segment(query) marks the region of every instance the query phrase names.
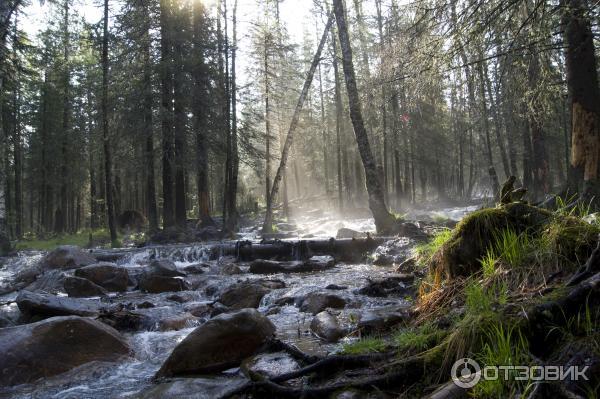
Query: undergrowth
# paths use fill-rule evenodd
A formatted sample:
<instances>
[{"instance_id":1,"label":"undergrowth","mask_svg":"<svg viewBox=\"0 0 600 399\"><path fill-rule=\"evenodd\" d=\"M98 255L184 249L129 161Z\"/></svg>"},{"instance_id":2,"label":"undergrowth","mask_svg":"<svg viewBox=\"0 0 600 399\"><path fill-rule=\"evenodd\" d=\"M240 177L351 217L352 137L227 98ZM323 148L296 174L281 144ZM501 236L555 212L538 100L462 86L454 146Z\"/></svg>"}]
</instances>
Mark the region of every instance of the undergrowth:
<instances>
[{"instance_id":1,"label":"undergrowth","mask_svg":"<svg viewBox=\"0 0 600 399\"><path fill-rule=\"evenodd\" d=\"M341 354L351 355L371 353L377 353L384 352L388 346L385 340L381 338L373 337L365 337L353 342L342 345Z\"/></svg>"}]
</instances>

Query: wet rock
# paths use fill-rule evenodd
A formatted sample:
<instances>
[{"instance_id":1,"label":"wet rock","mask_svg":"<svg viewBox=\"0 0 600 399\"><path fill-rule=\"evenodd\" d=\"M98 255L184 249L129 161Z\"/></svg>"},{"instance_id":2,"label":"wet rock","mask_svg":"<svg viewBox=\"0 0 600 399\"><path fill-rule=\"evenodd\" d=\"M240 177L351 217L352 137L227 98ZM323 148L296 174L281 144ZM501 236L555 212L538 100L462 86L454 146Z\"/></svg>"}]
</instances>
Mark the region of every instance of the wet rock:
<instances>
[{"instance_id":1,"label":"wet rock","mask_svg":"<svg viewBox=\"0 0 600 399\"><path fill-rule=\"evenodd\" d=\"M384 331L406 320L410 317L409 312L409 308L407 307L389 306L391 307L384 307L367 310L360 315L358 326L364 332L368 334L380 331Z\"/></svg>"},{"instance_id":2,"label":"wet rock","mask_svg":"<svg viewBox=\"0 0 600 399\"><path fill-rule=\"evenodd\" d=\"M231 392L245 384L247 379L238 377L233 378L219 377L213 377L209 378L190 378L178 379L152 386L134 397L137 399L221 399L230 397Z\"/></svg>"},{"instance_id":3,"label":"wet rock","mask_svg":"<svg viewBox=\"0 0 600 399\"><path fill-rule=\"evenodd\" d=\"M210 315L213 310L213 304L210 302L193 302L195 303L190 303L185 306L184 310L189 313L196 317L206 317Z\"/></svg>"},{"instance_id":4,"label":"wet rock","mask_svg":"<svg viewBox=\"0 0 600 399\"><path fill-rule=\"evenodd\" d=\"M469 397L467 389L457 386L453 380L444 384L437 389L432 393L423 399L465 399Z\"/></svg>"},{"instance_id":5,"label":"wet rock","mask_svg":"<svg viewBox=\"0 0 600 399\"><path fill-rule=\"evenodd\" d=\"M212 373L222 371L239 365L244 359L253 354L275 334L275 327L270 320L253 309L244 309L237 312L220 315L210 320L198 327L191 333L176 347L157 373L156 378Z\"/></svg>"},{"instance_id":6,"label":"wet rock","mask_svg":"<svg viewBox=\"0 0 600 399\"><path fill-rule=\"evenodd\" d=\"M10 318L4 316L0 316L0 328L4 328L12 326L15 324Z\"/></svg>"},{"instance_id":7,"label":"wet rock","mask_svg":"<svg viewBox=\"0 0 600 399\"><path fill-rule=\"evenodd\" d=\"M259 308L261 299L271 290L259 282L246 282L237 284L227 289L220 295L219 302L227 306L232 309L255 308Z\"/></svg>"},{"instance_id":8,"label":"wet rock","mask_svg":"<svg viewBox=\"0 0 600 399\"><path fill-rule=\"evenodd\" d=\"M159 259L151 262L151 263L144 271L145 274L150 275L168 277L182 277L186 275L179 271L173 261L166 259Z\"/></svg>"},{"instance_id":9,"label":"wet rock","mask_svg":"<svg viewBox=\"0 0 600 399\"><path fill-rule=\"evenodd\" d=\"M126 291L129 280L129 276L127 270L124 268L112 263L98 263L80 268L75 271L75 276L78 277L85 278L102 287L109 291L115 291L119 292Z\"/></svg>"},{"instance_id":10,"label":"wet rock","mask_svg":"<svg viewBox=\"0 0 600 399\"><path fill-rule=\"evenodd\" d=\"M148 316L143 314L126 310L117 311L101 314L98 319L99 320L115 329L120 331L133 332L153 329L155 322L155 320Z\"/></svg>"},{"instance_id":11,"label":"wet rock","mask_svg":"<svg viewBox=\"0 0 600 399\"><path fill-rule=\"evenodd\" d=\"M333 294L326 292L312 292L302 299L300 306L300 311L311 313L315 315L319 313L328 308L334 308L339 309L344 308L346 304L346 300L338 295Z\"/></svg>"},{"instance_id":12,"label":"wet rock","mask_svg":"<svg viewBox=\"0 0 600 399\"><path fill-rule=\"evenodd\" d=\"M266 260L255 260L250 265L249 272L256 274L290 273L313 272L332 268L335 264L334 258L330 256L314 256L305 261L295 261L285 262Z\"/></svg>"},{"instance_id":13,"label":"wet rock","mask_svg":"<svg viewBox=\"0 0 600 399\"><path fill-rule=\"evenodd\" d=\"M182 329L197 326L200 320L199 318L190 313L185 314L176 316L160 320L158 326L159 330L162 331L180 330Z\"/></svg>"},{"instance_id":14,"label":"wet rock","mask_svg":"<svg viewBox=\"0 0 600 399\"><path fill-rule=\"evenodd\" d=\"M360 232L352 229L346 228L341 228L337 230L336 239L340 239L359 238L366 238L368 233L364 232Z\"/></svg>"},{"instance_id":15,"label":"wet rock","mask_svg":"<svg viewBox=\"0 0 600 399\"><path fill-rule=\"evenodd\" d=\"M190 265L185 267L182 269L185 273L190 274L202 274L206 272L206 270L210 270L210 265L201 263L201 264Z\"/></svg>"},{"instance_id":16,"label":"wet rock","mask_svg":"<svg viewBox=\"0 0 600 399\"><path fill-rule=\"evenodd\" d=\"M410 248L411 240L404 237L386 241L385 243L376 248L373 254L373 265L384 266L403 262L410 253Z\"/></svg>"},{"instance_id":17,"label":"wet rock","mask_svg":"<svg viewBox=\"0 0 600 399\"><path fill-rule=\"evenodd\" d=\"M284 281L279 279L261 279L256 281L260 282L264 287L274 290L272 289L281 289L286 287L286 285Z\"/></svg>"},{"instance_id":18,"label":"wet rock","mask_svg":"<svg viewBox=\"0 0 600 399\"><path fill-rule=\"evenodd\" d=\"M85 316L97 316L101 308L99 304L93 301L65 297L61 297L49 294L37 293L26 291L21 291L17 297L16 302L21 312L27 316L46 318L56 316L66 316L70 315Z\"/></svg>"},{"instance_id":19,"label":"wet rock","mask_svg":"<svg viewBox=\"0 0 600 399\"><path fill-rule=\"evenodd\" d=\"M219 315L225 313L229 312L230 309L226 306L219 302L216 302L212 304L211 308L210 317L214 317Z\"/></svg>"},{"instance_id":20,"label":"wet rock","mask_svg":"<svg viewBox=\"0 0 600 399\"><path fill-rule=\"evenodd\" d=\"M409 287L406 283L414 279L414 275L398 275L400 276L380 279L370 280L366 286L357 290L358 294L374 297L386 297L392 295L402 297L414 295L414 291L410 285Z\"/></svg>"},{"instance_id":21,"label":"wet rock","mask_svg":"<svg viewBox=\"0 0 600 399\"><path fill-rule=\"evenodd\" d=\"M65 278L65 274L60 270L48 270L39 275L35 280L35 281L23 288L28 291L37 292L42 292L51 293L55 294L63 291L64 282Z\"/></svg>"},{"instance_id":22,"label":"wet rock","mask_svg":"<svg viewBox=\"0 0 600 399\"><path fill-rule=\"evenodd\" d=\"M335 284L330 284L326 286L325 289L332 290L344 290L348 289L348 286L342 286Z\"/></svg>"},{"instance_id":23,"label":"wet rock","mask_svg":"<svg viewBox=\"0 0 600 399\"><path fill-rule=\"evenodd\" d=\"M151 293L174 292L178 291L182 291L186 289L185 281L181 278L175 277L168 277L157 275L151 275L143 274L140 278L139 285L139 289L145 292Z\"/></svg>"},{"instance_id":24,"label":"wet rock","mask_svg":"<svg viewBox=\"0 0 600 399\"><path fill-rule=\"evenodd\" d=\"M105 289L89 280L84 278L77 277L71 276L66 276L63 283L65 292L67 293L69 297L87 297L106 296L107 293Z\"/></svg>"},{"instance_id":25,"label":"wet rock","mask_svg":"<svg viewBox=\"0 0 600 399\"><path fill-rule=\"evenodd\" d=\"M297 370L300 368L299 363L288 354L284 352L277 352L273 353L263 353L255 356L244 361L240 367L242 372L250 379L257 378L261 379L266 378L271 378Z\"/></svg>"},{"instance_id":26,"label":"wet rock","mask_svg":"<svg viewBox=\"0 0 600 399\"><path fill-rule=\"evenodd\" d=\"M427 234L422 228L418 226L414 223L408 222L401 222L396 227L396 231L399 236L404 237L412 238L418 240L423 240L428 238Z\"/></svg>"},{"instance_id":27,"label":"wet rock","mask_svg":"<svg viewBox=\"0 0 600 399\"><path fill-rule=\"evenodd\" d=\"M144 302L137 304L136 307L138 309L143 309L154 308L155 306L154 304L148 301L144 301Z\"/></svg>"},{"instance_id":28,"label":"wet rock","mask_svg":"<svg viewBox=\"0 0 600 399\"><path fill-rule=\"evenodd\" d=\"M230 263L223 265L220 269L220 274L225 275L235 275L242 274L243 272L236 264L232 263Z\"/></svg>"},{"instance_id":29,"label":"wet rock","mask_svg":"<svg viewBox=\"0 0 600 399\"><path fill-rule=\"evenodd\" d=\"M87 318L72 316L68 317L57 317L31 324L0 329L0 385L7 386L32 382L38 379L60 374L80 365L93 361L116 361L122 357L130 355L130 349L125 339L116 331L103 323Z\"/></svg>"},{"instance_id":30,"label":"wet rock","mask_svg":"<svg viewBox=\"0 0 600 399\"><path fill-rule=\"evenodd\" d=\"M310 327L313 332L319 337L329 342L336 342L345 335L345 331L340 325L338 320L336 316L326 311L318 313L311 322Z\"/></svg>"},{"instance_id":31,"label":"wet rock","mask_svg":"<svg viewBox=\"0 0 600 399\"><path fill-rule=\"evenodd\" d=\"M79 247L71 245L64 245L58 247L49 253L40 261L40 265L44 268L57 269L72 269L97 263L96 258L89 253L82 250Z\"/></svg>"},{"instance_id":32,"label":"wet rock","mask_svg":"<svg viewBox=\"0 0 600 399\"><path fill-rule=\"evenodd\" d=\"M194 296L190 293L183 293L181 294L173 294L166 297L166 299L174 302L181 303L185 303L190 301L194 299Z\"/></svg>"}]
</instances>

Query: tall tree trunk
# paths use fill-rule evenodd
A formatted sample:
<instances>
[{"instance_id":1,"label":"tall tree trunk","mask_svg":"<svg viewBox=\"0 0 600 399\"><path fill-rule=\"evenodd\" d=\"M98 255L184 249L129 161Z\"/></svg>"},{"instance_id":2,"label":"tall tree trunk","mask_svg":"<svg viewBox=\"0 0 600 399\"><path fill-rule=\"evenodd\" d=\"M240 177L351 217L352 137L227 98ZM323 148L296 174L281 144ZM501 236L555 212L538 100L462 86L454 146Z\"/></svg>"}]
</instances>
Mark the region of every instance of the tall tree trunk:
<instances>
[{"instance_id":1,"label":"tall tree trunk","mask_svg":"<svg viewBox=\"0 0 600 399\"><path fill-rule=\"evenodd\" d=\"M330 14L317 49L315 53L300 95L293 114L282 151L280 163L273 181L273 185L271 191L268 195L270 199L274 199L278 192L280 182L286 169L288 155L292 144L294 135L303 105L311 85L314 75L321 58L321 53L326 41L329 30L333 22L333 14ZM268 233L272 232L272 202L268 201L263 229L263 233Z\"/></svg>"},{"instance_id":2,"label":"tall tree trunk","mask_svg":"<svg viewBox=\"0 0 600 399\"><path fill-rule=\"evenodd\" d=\"M162 180L163 202L163 228L169 227L174 225L174 197L173 186L174 182L173 159L173 102L172 89L173 85L172 68L172 41L171 0L160 0L160 20L161 42L161 56L162 104L161 108L162 130Z\"/></svg>"},{"instance_id":3,"label":"tall tree trunk","mask_svg":"<svg viewBox=\"0 0 600 399\"><path fill-rule=\"evenodd\" d=\"M263 66L265 99L265 196L266 208L265 225L263 225L263 232L268 233L272 232L272 227L270 224L265 231L266 222L268 221L272 223L272 217L268 215L272 210L271 185L271 153L270 149L271 139L271 134L270 115L271 111L270 106L270 90L269 75L268 44L266 35L265 34L264 45L264 55Z\"/></svg>"},{"instance_id":4,"label":"tall tree trunk","mask_svg":"<svg viewBox=\"0 0 600 399\"><path fill-rule=\"evenodd\" d=\"M175 177L175 220L177 225L182 228L185 228L187 219L186 212L186 198L185 175L184 163L185 161L185 152L186 122L187 118L185 108L185 95L183 89L184 83L184 67L183 52L184 30L180 8L178 4L174 2L176 9L172 21L172 27L177 30L173 35L173 87L174 109L174 155Z\"/></svg>"},{"instance_id":5,"label":"tall tree trunk","mask_svg":"<svg viewBox=\"0 0 600 399\"><path fill-rule=\"evenodd\" d=\"M227 212L228 216L226 228L229 231L235 231L238 222L237 199L237 193L239 166L238 141L237 132L237 94L236 71L237 39L237 8L238 0L234 0L232 15L232 35L233 33L231 52L231 88L230 92L231 108L231 156L230 175L228 181L229 185L227 189L228 193L228 204L229 208Z\"/></svg>"},{"instance_id":6,"label":"tall tree trunk","mask_svg":"<svg viewBox=\"0 0 600 399\"><path fill-rule=\"evenodd\" d=\"M107 214L108 224L110 233L111 243L113 247L117 247L117 236L115 220L112 185L112 164L109 139L108 98L108 28L109 0L104 0L103 40L102 45L102 117L103 142L105 165L105 176L106 194Z\"/></svg>"},{"instance_id":7,"label":"tall tree trunk","mask_svg":"<svg viewBox=\"0 0 600 399\"><path fill-rule=\"evenodd\" d=\"M595 197L598 202L598 195L600 191L598 187L598 161L600 149L600 90L598 85L597 64L590 21L587 15L587 2L583 0L565 0L565 7L564 21L566 26L565 37L567 45L565 58L566 59L567 84L569 92L572 117L571 128L571 165L575 172L571 175L583 177L572 184L578 188L584 200L588 201Z\"/></svg>"},{"instance_id":8,"label":"tall tree trunk","mask_svg":"<svg viewBox=\"0 0 600 399\"><path fill-rule=\"evenodd\" d=\"M193 2L193 26L194 36L193 49L194 53L193 76L194 84L193 97L194 130L196 138L196 158L197 180L197 190L199 215L199 222L201 226L215 225L210 216L209 172L206 130L207 130L207 107L206 100L208 93L207 86L209 82L204 56L204 48L207 38L204 32L206 28L205 9L201 2Z\"/></svg>"},{"instance_id":9,"label":"tall tree trunk","mask_svg":"<svg viewBox=\"0 0 600 399\"><path fill-rule=\"evenodd\" d=\"M549 177L549 168L545 144L545 136L540 118L540 111L539 100L534 93L531 109L529 109L528 116L529 129L531 133L532 161L533 179L533 188L534 198L538 198L541 195L547 194L550 190ZM539 56L536 54L532 54L530 61L528 73L528 82L530 90L535 93L540 83L540 73Z\"/></svg>"},{"instance_id":10,"label":"tall tree trunk","mask_svg":"<svg viewBox=\"0 0 600 399\"><path fill-rule=\"evenodd\" d=\"M23 169L22 160L22 144L21 131L20 108L20 80L19 71L17 70L16 75L16 79L13 95L13 112L14 116L13 129L13 147L14 169L15 205L15 234L17 239L23 238L23 184L22 173ZM17 32L18 30L17 15L15 12L14 33L14 43L18 42ZM13 55L15 63L18 63L16 45L13 48Z\"/></svg>"},{"instance_id":11,"label":"tall tree trunk","mask_svg":"<svg viewBox=\"0 0 600 399\"><path fill-rule=\"evenodd\" d=\"M143 5L145 29L144 34L144 73L143 77L144 89L144 128L146 136L146 146L145 144L146 183L145 187L146 205L150 232L154 232L158 230L158 218L156 198L156 187L154 157L153 113L152 71L151 58L151 39L150 34L151 26L150 11L148 5Z\"/></svg>"},{"instance_id":12,"label":"tall tree trunk","mask_svg":"<svg viewBox=\"0 0 600 399\"><path fill-rule=\"evenodd\" d=\"M69 5L70 0L64 0L64 6L63 35L63 103L62 124L61 175L60 204L59 220L56 220L55 227L58 232L63 232L68 228L67 224L68 180L69 175L67 162L69 158L68 154L69 136L70 94L70 75L69 60L70 46L69 15L70 12Z\"/></svg>"},{"instance_id":13,"label":"tall tree trunk","mask_svg":"<svg viewBox=\"0 0 600 399\"><path fill-rule=\"evenodd\" d=\"M357 143L365 173L366 183L369 200L369 206L373 214L378 234L386 234L393 231L395 222L394 217L389 213L386 205L383 191L381 185L381 180L372 154L366 129L363 121L359 94L357 89L355 73L352 58L352 50L350 46L350 40L346 23L346 18L344 10L343 0L333 0L334 10L337 23L342 56L342 61L350 109L350 114L353 125Z\"/></svg>"},{"instance_id":14,"label":"tall tree trunk","mask_svg":"<svg viewBox=\"0 0 600 399\"><path fill-rule=\"evenodd\" d=\"M485 66L483 61L478 64L478 71L480 83L481 111L482 126L484 132L486 155L488 166L488 172L490 179L492 191L492 196L499 195L500 188L498 179L493 160L493 154L491 146L490 129L489 125L488 112L485 89L485 76L483 70Z\"/></svg>"},{"instance_id":15,"label":"tall tree trunk","mask_svg":"<svg viewBox=\"0 0 600 399\"><path fill-rule=\"evenodd\" d=\"M344 207L343 192L343 182L342 159L342 140L341 136L343 107L341 93L341 86L337 54L338 53L336 35L335 29L331 29L332 62L334 74L334 90L336 119L335 123L336 133L336 151L337 185L338 205L338 209L340 213L342 212Z\"/></svg>"},{"instance_id":16,"label":"tall tree trunk","mask_svg":"<svg viewBox=\"0 0 600 399\"><path fill-rule=\"evenodd\" d=\"M388 146L389 148L387 125L387 97L386 86L384 83L381 87L381 113L382 123L381 123L383 139L383 158L382 162L383 172L383 180L384 194L387 201L389 201L388 196L388 189L389 185L388 181L389 177L388 162ZM378 29L380 44L379 42L381 57L381 65L383 66L384 61L383 57L384 53L384 45L383 24L382 7L381 0L377 0L376 3Z\"/></svg>"}]
</instances>

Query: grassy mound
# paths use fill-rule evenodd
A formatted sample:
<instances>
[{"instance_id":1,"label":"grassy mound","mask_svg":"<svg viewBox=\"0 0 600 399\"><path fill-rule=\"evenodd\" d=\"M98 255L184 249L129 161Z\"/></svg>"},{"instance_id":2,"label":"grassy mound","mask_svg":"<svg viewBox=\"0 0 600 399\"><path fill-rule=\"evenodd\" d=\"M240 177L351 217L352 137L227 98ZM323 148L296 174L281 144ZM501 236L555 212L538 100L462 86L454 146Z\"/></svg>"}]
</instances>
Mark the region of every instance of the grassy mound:
<instances>
[{"instance_id":1,"label":"grassy mound","mask_svg":"<svg viewBox=\"0 0 600 399\"><path fill-rule=\"evenodd\" d=\"M593 249L600 230L597 226L585 222L577 217L552 212L523 203L512 203L496 207L479 210L469 215L458 224L449 237L431 257L431 271L442 274L451 279L459 277L468 277L482 270L482 266L489 272L493 271L493 267L500 259L505 266L518 267L526 264L532 266L541 264L565 267L570 267L585 261Z\"/></svg>"}]
</instances>

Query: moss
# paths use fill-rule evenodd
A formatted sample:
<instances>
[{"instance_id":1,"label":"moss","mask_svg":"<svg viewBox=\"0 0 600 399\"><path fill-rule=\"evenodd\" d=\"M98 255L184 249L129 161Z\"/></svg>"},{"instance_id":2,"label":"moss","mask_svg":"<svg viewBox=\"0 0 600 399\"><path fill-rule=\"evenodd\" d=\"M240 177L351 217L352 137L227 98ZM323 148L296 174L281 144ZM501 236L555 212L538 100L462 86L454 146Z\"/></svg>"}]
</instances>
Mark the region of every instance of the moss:
<instances>
[{"instance_id":1,"label":"moss","mask_svg":"<svg viewBox=\"0 0 600 399\"><path fill-rule=\"evenodd\" d=\"M523 203L511 203L502 206L475 211L463 219L453 231L450 238L437 252L432 258L432 264L437 273L443 272L450 278L461 276L469 276L481 270L480 260L485 257L489 249L493 248L499 234L503 231L510 230L519 235L526 231L536 236L540 230L553 217L551 212Z\"/></svg>"}]
</instances>

